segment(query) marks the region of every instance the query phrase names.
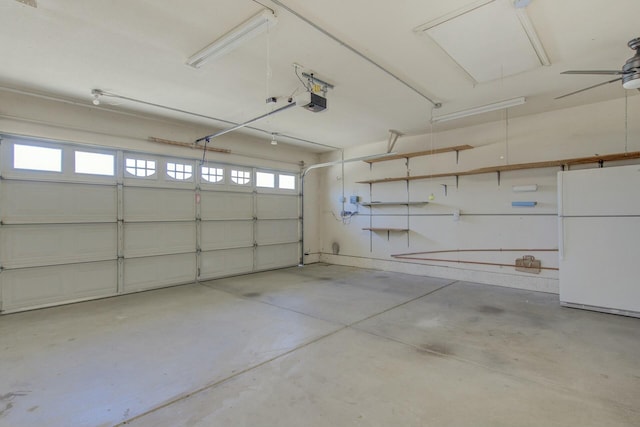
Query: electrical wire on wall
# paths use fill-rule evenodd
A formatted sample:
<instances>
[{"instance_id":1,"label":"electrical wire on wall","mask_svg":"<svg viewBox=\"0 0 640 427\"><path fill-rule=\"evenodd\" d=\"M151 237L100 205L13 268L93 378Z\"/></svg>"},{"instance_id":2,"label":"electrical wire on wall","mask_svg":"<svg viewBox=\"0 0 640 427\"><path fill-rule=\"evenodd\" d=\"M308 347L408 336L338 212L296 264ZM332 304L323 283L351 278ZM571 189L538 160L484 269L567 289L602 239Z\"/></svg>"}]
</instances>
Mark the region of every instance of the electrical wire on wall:
<instances>
[{"instance_id":1,"label":"electrical wire on wall","mask_svg":"<svg viewBox=\"0 0 640 427\"><path fill-rule=\"evenodd\" d=\"M307 91L311 91L311 87L307 85L302 78L299 72L299 68L298 64L294 64L294 70L296 75L298 79L301 83L305 89Z\"/></svg>"},{"instance_id":2,"label":"electrical wire on wall","mask_svg":"<svg viewBox=\"0 0 640 427\"><path fill-rule=\"evenodd\" d=\"M430 175L434 174L433 173L434 165L435 162L433 154L434 152L434 143L435 135L434 137L433 116L433 111L435 107L430 108L430 118L429 122L430 130L429 138L431 155L429 156L428 160ZM432 191L428 197L429 201L432 201L436 198Z\"/></svg>"},{"instance_id":3,"label":"electrical wire on wall","mask_svg":"<svg viewBox=\"0 0 640 427\"><path fill-rule=\"evenodd\" d=\"M505 115L505 164L509 165L509 108L504 109Z\"/></svg>"},{"instance_id":4,"label":"electrical wire on wall","mask_svg":"<svg viewBox=\"0 0 640 427\"><path fill-rule=\"evenodd\" d=\"M338 216L334 211L331 211L332 215L336 221L339 221L346 225L350 224L353 217L359 214L359 208L357 207L355 211L351 211L347 212L343 211L342 215Z\"/></svg>"},{"instance_id":5,"label":"electrical wire on wall","mask_svg":"<svg viewBox=\"0 0 640 427\"><path fill-rule=\"evenodd\" d=\"M509 163L509 146L508 142L509 138L509 108L505 108L503 111L503 115L505 122L505 148L503 157L507 166ZM504 65L501 65L501 74L500 81L501 91L504 92Z\"/></svg>"}]
</instances>

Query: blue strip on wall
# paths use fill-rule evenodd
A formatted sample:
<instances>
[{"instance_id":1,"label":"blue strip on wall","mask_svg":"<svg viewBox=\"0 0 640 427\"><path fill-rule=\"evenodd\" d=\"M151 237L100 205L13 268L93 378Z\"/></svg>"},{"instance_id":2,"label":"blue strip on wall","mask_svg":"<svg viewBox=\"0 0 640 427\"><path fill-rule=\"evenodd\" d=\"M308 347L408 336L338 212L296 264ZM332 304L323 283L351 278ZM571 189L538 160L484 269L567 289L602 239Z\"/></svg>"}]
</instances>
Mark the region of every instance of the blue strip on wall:
<instances>
[{"instance_id":1,"label":"blue strip on wall","mask_svg":"<svg viewBox=\"0 0 640 427\"><path fill-rule=\"evenodd\" d=\"M537 202L533 201L514 201L510 204L512 204L512 207L535 207L537 204Z\"/></svg>"}]
</instances>

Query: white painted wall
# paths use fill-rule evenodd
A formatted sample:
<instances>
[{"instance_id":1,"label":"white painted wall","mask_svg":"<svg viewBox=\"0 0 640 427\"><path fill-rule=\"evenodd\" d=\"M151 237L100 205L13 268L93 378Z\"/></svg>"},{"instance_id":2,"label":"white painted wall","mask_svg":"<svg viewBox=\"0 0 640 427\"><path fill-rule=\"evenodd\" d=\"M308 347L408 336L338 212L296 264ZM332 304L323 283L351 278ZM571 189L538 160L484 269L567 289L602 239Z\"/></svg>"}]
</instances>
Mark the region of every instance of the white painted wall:
<instances>
[{"instance_id":1,"label":"white painted wall","mask_svg":"<svg viewBox=\"0 0 640 427\"><path fill-rule=\"evenodd\" d=\"M216 131L215 122L209 127L136 114L126 113L123 105L122 111L111 111L88 104L75 104L0 89L0 133L71 142L98 146L119 148L180 157L201 158L202 151L156 143L148 141L148 136L184 142L191 142L198 138ZM319 155L281 143L276 146L270 145L270 140L254 138L235 132L217 138L211 142L211 146L230 149L232 154L207 152L207 160L225 163L300 172L300 162L307 164L317 163ZM317 226L318 175L307 177L305 185L305 248L311 253L305 261L313 262L318 260L319 246Z\"/></svg>"},{"instance_id":2,"label":"white painted wall","mask_svg":"<svg viewBox=\"0 0 640 427\"><path fill-rule=\"evenodd\" d=\"M369 165L363 162L346 163L344 177L339 166L323 170L321 245L323 262L376 268L552 292L558 292L558 271L544 271L539 274L517 272L514 268L466 264L399 260L392 258L391 254L438 250L492 248L557 248L557 168L534 169L502 173L499 186L496 173L461 177L457 189L455 177L413 181L409 183L409 200L427 200L432 193L435 198L427 206L410 208L409 233L373 233L362 231L363 226L407 228L407 207L374 207L374 213L398 214L398 216L377 216L357 215L346 221L339 220L343 184L345 196L358 195L365 201L407 201L407 186L405 182L373 184L370 195L368 185L355 183L361 180L406 176L407 168L403 159ZM457 165L455 152L411 159L409 165L410 175L436 174L491 166L552 160L640 150L640 96L634 95L628 98L628 134L625 130L625 100L621 99L512 119L506 120L455 130L438 132L436 125L432 134L399 138L396 151L409 152L465 144L475 146L473 150L461 151ZM524 253L497 253L467 253L438 255L452 259L511 264ZM387 141L380 141L344 151L347 158L386 152ZM556 252L530 253L542 260L543 267L558 267L558 256ZM537 184L539 189L533 193L513 193L512 185ZM536 208L513 208L511 201L537 201ZM333 242L340 244L340 254L332 254ZM452 213L459 209L462 214L459 221L454 221ZM369 208L359 207L360 214L369 214ZM346 210L357 209L347 201ZM322 161L335 160L335 153ZM443 185L448 185L446 196Z\"/></svg>"},{"instance_id":3,"label":"white painted wall","mask_svg":"<svg viewBox=\"0 0 640 427\"><path fill-rule=\"evenodd\" d=\"M456 190L454 178L414 181L410 185L410 200L426 200L432 192L436 198L426 207L411 208L411 214L424 214L410 218L410 236L373 234L360 229L369 225L369 217L356 216L346 223L336 218L342 208L340 201L343 185L346 197L354 193L369 202L369 187L355 181L404 175L407 171L403 160L375 164L370 171L367 163L346 163L344 178L340 167L315 170L305 178L305 250L309 252L305 262L321 261L556 292L558 288L558 272L546 271L538 275L515 272L512 268L412 261L396 261L389 255L397 253L463 248L521 246L547 248L557 248L556 168L503 173L500 187L494 174L462 177ZM458 165L454 153L411 159L410 171L413 175L467 170L479 167L620 152L625 152L625 111L623 98L611 101L508 120L508 129L503 121L438 133L437 125L432 134L399 138L397 150L407 152L469 143L477 149L461 152ZM90 105L76 105L0 90L0 132L176 156L199 158L202 152L148 142L148 136L188 142L212 132L214 128L104 110ZM301 160L307 164L336 159L336 152L319 159L317 155L282 144L274 147L267 141L232 133L215 140L214 146L232 149L233 155L207 153L207 159L243 165L297 171ZM627 151L640 151L640 122L634 119L640 116L640 96L629 96ZM372 200L404 200L407 196L405 183L374 185ZM365 144L345 151L345 158L386 152L386 140ZM463 259L493 262L513 262L515 254L465 255ZM375 226L406 226L406 216L372 218ZM511 185L538 183L540 190L535 193L512 193ZM536 208L511 208L510 201L534 199L539 203ZM552 254L534 254L543 261L543 266L557 267L557 255ZM406 208L384 208L387 213L406 213ZM460 208L462 216L459 222L454 222L451 213ZM340 255L332 255L332 242L340 243ZM442 184L448 185L448 196L444 195ZM346 210L355 209L347 203Z\"/></svg>"}]
</instances>

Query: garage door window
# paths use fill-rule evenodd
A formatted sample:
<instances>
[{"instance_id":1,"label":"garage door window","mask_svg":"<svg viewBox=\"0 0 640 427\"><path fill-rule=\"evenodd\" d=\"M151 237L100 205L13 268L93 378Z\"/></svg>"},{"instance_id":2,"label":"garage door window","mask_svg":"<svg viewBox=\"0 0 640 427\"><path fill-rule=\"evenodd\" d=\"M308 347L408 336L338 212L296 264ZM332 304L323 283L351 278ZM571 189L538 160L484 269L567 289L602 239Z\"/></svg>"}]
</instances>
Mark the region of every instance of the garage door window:
<instances>
[{"instance_id":1,"label":"garage door window","mask_svg":"<svg viewBox=\"0 0 640 427\"><path fill-rule=\"evenodd\" d=\"M296 186L296 178L294 175L280 174L279 175L279 189L288 190L295 190Z\"/></svg>"},{"instance_id":2,"label":"garage door window","mask_svg":"<svg viewBox=\"0 0 640 427\"><path fill-rule=\"evenodd\" d=\"M224 178L224 168L219 168L202 166L201 170L202 178L205 181L212 183L222 183Z\"/></svg>"},{"instance_id":3,"label":"garage door window","mask_svg":"<svg viewBox=\"0 0 640 427\"><path fill-rule=\"evenodd\" d=\"M21 169L41 171L58 172L62 172L62 150L55 148L49 148L37 146L14 144L13 149L13 167L16 169Z\"/></svg>"},{"instance_id":4,"label":"garage door window","mask_svg":"<svg viewBox=\"0 0 640 427\"><path fill-rule=\"evenodd\" d=\"M177 163L173 163L169 162L167 165L167 175L171 178L178 180L188 180L192 177L193 171L192 165Z\"/></svg>"},{"instance_id":5,"label":"garage door window","mask_svg":"<svg viewBox=\"0 0 640 427\"><path fill-rule=\"evenodd\" d=\"M236 184L243 185L247 185L250 183L251 179L251 172L247 171L232 169L231 172L231 181Z\"/></svg>"},{"instance_id":6,"label":"garage door window","mask_svg":"<svg viewBox=\"0 0 640 427\"><path fill-rule=\"evenodd\" d=\"M114 162L115 156L111 154L98 153L94 152L75 151L75 173L109 176L114 176Z\"/></svg>"},{"instance_id":7,"label":"garage door window","mask_svg":"<svg viewBox=\"0 0 640 427\"><path fill-rule=\"evenodd\" d=\"M271 188L275 188L275 175L274 173L264 172L257 172L256 175L256 187Z\"/></svg>"},{"instance_id":8,"label":"garage door window","mask_svg":"<svg viewBox=\"0 0 640 427\"><path fill-rule=\"evenodd\" d=\"M153 176L156 172L156 163L154 160L150 160L130 158L126 158L125 163L125 169L128 174L137 177L148 177Z\"/></svg>"}]
</instances>

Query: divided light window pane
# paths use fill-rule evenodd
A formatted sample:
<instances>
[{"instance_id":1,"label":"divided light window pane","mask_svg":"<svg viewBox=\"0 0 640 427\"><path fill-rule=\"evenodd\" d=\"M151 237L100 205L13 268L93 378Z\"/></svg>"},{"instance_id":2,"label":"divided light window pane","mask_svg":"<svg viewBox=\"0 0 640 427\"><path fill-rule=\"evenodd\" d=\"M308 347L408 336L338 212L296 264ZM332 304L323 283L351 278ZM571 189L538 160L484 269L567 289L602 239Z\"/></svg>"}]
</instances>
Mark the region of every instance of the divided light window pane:
<instances>
[{"instance_id":1,"label":"divided light window pane","mask_svg":"<svg viewBox=\"0 0 640 427\"><path fill-rule=\"evenodd\" d=\"M49 148L34 146L14 144L13 149L13 167L16 169L22 169L43 171L62 172L62 150L55 148Z\"/></svg>"},{"instance_id":2,"label":"divided light window pane","mask_svg":"<svg viewBox=\"0 0 640 427\"><path fill-rule=\"evenodd\" d=\"M294 175L290 175L280 174L279 177L279 189L295 190L296 186L296 178Z\"/></svg>"},{"instance_id":3,"label":"divided light window pane","mask_svg":"<svg viewBox=\"0 0 640 427\"><path fill-rule=\"evenodd\" d=\"M202 166L201 171L202 177L205 181L213 183L219 183L223 181L224 173L224 168L219 168Z\"/></svg>"},{"instance_id":4,"label":"divided light window pane","mask_svg":"<svg viewBox=\"0 0 640 427\"><path fill-rule=\"evenodd\" d=\"M167 165L167 172L168 176L177 180L189 180L192 176L192 166L190 165L178 163L173 163L169 162Z\"/></svg>"},{"instance_id":5,"label":"divided light window pane","mask_svg":"<svg viewBox=\"0 0 640 427\"><path fill-rule=\"evenodd\" d=\"M250 174L252 174L248 171L245 171L232 169L231 172L231 178L232 182L236 184L245 185L250 183Z\"/></svg>"},{"instance_id":6,"label":"divided light window pane","mask_svg":"<svg viewBox=\"0 0 640 427\"><path fill-rule=\"evenodd\" d=\"M132 158L126 158L125 163L125 168L126 172L134 176L139 177L148 177L154 175L156 172L156 162L153 160L136 159Z\"/></svg>"},{"instance_id":7,"label":"divided light window pane","mask_svg":"<svg viewBox=\"0 0 640 427\"><path fill-rule=\"evenodd\" d=\"M263 172L257 172L256 175L256 185L259 187L271 188L275 188L275 174L271 173Z\"/></svg>"},{"instance_id":8,"label":"divided light window pane","mask_svg":"<svg viewBox=\"0 0 640 427\"><path fill-rule=\"evenodd\" d=\"M113 176L114 174L114 155L101 153L89 152L75 151L75 173L90 174L96 175Z\"/></svg>"}]
</instances>

